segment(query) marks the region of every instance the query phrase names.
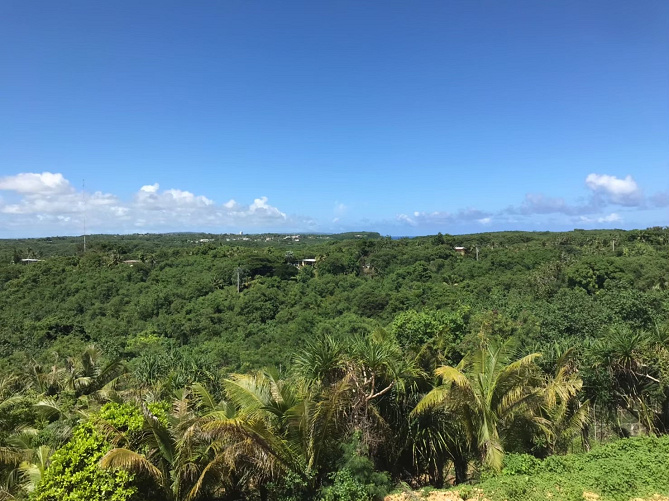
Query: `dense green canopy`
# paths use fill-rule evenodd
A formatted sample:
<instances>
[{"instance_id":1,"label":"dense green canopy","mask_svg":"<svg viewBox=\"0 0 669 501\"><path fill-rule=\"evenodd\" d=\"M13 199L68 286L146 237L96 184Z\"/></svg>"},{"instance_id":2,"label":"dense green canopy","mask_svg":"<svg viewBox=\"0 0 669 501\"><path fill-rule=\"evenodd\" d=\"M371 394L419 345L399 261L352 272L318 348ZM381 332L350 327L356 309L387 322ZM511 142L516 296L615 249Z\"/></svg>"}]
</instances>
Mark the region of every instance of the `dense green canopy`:
<instances>
[{"instance_id":1,"label":"dense green canopy","mask_svg":"<svg viewBox=\"0 0 669 501\"><path fill-rule=\"evenodd\" d=\"M0 469L7 491L19 496L59 489L55 464L64 469L75 453L93 459L86 474L103 482L120 482L128 499L156 496L178 499L298 498L349 499L377 497L396 481L441 486L451 479L459 482L502 467L506 452L529 453L539 458L589 447L595 441L641 433L669 432L669 229L654 228L634 231L606 230L559 233L502 233L393 239L370 233L296 236L179 234L88 237L86 253L77 237L0 241ZM112 424L113 405L123 405L135 428ZM95 470L101 465L128 475L111 477ZM82 443L82 426L88 426L93 442Z\"/></svg>"}]
</instances>

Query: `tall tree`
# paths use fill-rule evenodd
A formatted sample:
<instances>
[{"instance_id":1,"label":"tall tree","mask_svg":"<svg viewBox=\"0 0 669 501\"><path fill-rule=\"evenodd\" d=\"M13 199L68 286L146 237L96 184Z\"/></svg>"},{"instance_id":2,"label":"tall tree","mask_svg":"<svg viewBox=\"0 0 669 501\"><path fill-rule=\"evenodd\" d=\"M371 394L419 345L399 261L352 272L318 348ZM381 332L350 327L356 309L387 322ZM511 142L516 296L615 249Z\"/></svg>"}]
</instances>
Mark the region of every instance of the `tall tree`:
<instances>
[{"instance_id":1,"label":"tall tree","mask_svg":"<svg viewBox=\"0 0 669 501\"><path fill-rule=\"evenodd\" d=\"M505 431L512 426L515 418L522 413L535 413L543 392L542 382L535 361L541 354L533 353L514 361L510 361L511 343L499 344L484 342L476 351L465 356L457 367L443 366L436 369L435 374L442 379L442 384L436 387L423 397L413 411L413 415L421 415L434 408L441 408L449 412L462 423L468 441L478 449L481 461L490 468L497 470L501 469L504 452Z\"/></svg>"}]
</instances>

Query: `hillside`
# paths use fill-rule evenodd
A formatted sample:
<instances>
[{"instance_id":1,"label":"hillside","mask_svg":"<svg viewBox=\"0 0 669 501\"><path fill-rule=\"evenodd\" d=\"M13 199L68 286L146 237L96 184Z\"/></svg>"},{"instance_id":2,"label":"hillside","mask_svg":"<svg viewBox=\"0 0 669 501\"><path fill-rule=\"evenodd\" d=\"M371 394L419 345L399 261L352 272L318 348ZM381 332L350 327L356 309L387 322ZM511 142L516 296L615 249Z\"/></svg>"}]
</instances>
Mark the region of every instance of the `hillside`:
<instances>
[{"instance_id":1,"label":"hillside","mask_svg":"<svg viewBox=\"0 0 669 501\"><path fill-rule=\"evenodd\" d=\"M70 237L0 242L0 472L5 486L0 495L44 501L86 499L147 500L379 500L395 486L442 488L456 482L461 493L482 489L489 499L538 499L560 482L555 499L581 499L584 491L614 500L668 493L663 478L652 473L656 461L664 462L669 419L669 229L655 228L637 231L511 232L393 239L369 232L340 235L227 235L193 234L93 236L84 242ZM633 481L608 471L634 465ZM660 438L602 443L637 435L656 435Z\"/></svg>"}]
</instances>

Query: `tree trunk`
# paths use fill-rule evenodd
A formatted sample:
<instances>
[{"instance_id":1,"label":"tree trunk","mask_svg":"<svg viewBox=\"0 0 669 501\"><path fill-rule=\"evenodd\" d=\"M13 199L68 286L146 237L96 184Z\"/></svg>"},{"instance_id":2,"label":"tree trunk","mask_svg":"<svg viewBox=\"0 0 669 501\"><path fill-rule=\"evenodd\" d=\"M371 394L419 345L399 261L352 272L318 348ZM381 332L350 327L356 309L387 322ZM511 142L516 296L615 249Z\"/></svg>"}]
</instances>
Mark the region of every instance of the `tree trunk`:
<instances>
[{"instance_id":1,"label":"tree trunk","mask_svg":"<svg viewBox=\"0 0 669 501\"><path fill-rule=\"evenodd\" d=\"M590 433L590 428L589 424L585 424L581 432L582 441L583 447L586 452L590 451L591 447L590 444L590 439L589 435Z\"/></svg>"},{"instance_id":2,"label":"tree trunk","mask_svg":"<svg viewBox=\"0 0 669 501\"><path fill-rule=\"evenodd\" d=\"M455 472L455 485L460 484L466 482L467 480L468 461L462 457L454 457L453 460Z\"/></svg>"},{"instance_id":3,"label":"tree trunk","mask_svg":"<svg viewBox=\"0 0 669 501\"><path fill-rule=\"evenodd\" d=\"M669 429L669 387L664 389L664 401L662 402L660 418L661 424L663 429L661 430L666 433Z\"/></svg>"},{"instance_id":4,"label":"tree trunk","mask_svg":"<svg viewBox=\"0 0 669 501\"><path fill-rule=\"evenodd\" d=\"M268 499L268 491L265 485L263 484L262 483L259 487L260 500L263 501L267 501Z\"/></svg>"},{"instance_id":5,"label":"tree trunk","mask_svg":"<svg viewBox=\"0 0 669 501\"><path fill-rule=\"evenodd\" d=\"M435 470L433 478L434 478L434 487L439 489L443 488L444 482L444 473L445 461L441 458L437 458L435 466Z\"/></svg>"}]
</instances>

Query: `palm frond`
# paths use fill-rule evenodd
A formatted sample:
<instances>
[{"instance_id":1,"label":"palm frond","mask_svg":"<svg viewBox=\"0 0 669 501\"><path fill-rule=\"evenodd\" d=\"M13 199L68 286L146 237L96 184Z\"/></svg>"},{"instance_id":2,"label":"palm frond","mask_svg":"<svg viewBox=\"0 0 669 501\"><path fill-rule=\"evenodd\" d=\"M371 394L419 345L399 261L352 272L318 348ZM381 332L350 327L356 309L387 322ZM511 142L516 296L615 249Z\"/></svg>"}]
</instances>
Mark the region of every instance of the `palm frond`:
<instances>
[{"instance_id":1,"label":"palm frond","mask_svg":"<svg viewBox=\"0 0 669 501\"><path fill-rule=\"evenodd\" d=\"M12 501L16 499L14 495L6 488L4 487L0 487L0 501Z\"/></svg>"},{"instance_id":2,"label":"palm frond","mask_svg":"<svg viewBox=\"0 0 669 501\"><path fill-rule=\"evenodd\" d=\"M35 410L40 414L46 418L49 419L53 417L62 415L63 411L58 404L54 398L46 397L41 400L34 405Z\"/></svg>"},{"instance_id":3,"label":"palm frond","mask_svg":"<svg viewBox=\"0 0 669 501\"><path fill-rule=\"evenodd\" d=\"M450 382L462 388L471 388L471 384L469 380L466 375L457 368L449 366L441 366L435 370L435 374L441 377L444 383L448 383Z\"/></svg>"},{"instance_id":4,"label":"palm frond","mask_svg":"<svg viewBox=\"0 0 669 501\"><path fill-rule=\"evenodd\" d=\"M447 403L450 393L450 385L442 385L433 389L420 400L416 406L411 412L411 416L416 416L424 413L433 408L444 405Z\"/></svg>"},{"instance_id":5,"label":"palm frond","mask_svg":"<svg viewBox=\"0 0 669 501\"><path fill-rule=\"evenodd\" d=\"M233 375L232 378L224 380L223 386L229 399L246 415L250 417L255 417L269 402L271 398L269 385L267 380L260 374L252 375Z\"/></svg>"},{"instance_id":6,"label":"palm frond","mask_svg":"<svg viewBox=\"0 0 669 501\"><path fill-rule=\"evenodd\" d=\"M222 455L217 455L213 460L208 463L199 476L197 480L185 497L185 501L192 501L198 498L202 492L204 484L212 474L216 474L220 475L228 471L229 471L229 465L228 458Z\"/></svg>"},{"instance_id":7,"label":"palm frond","mask_svg":"<svg viewBox=\"0 0 669 501\"><path fill-rule=\"evenodd\" d=\"M25 400L25 397L21 395L13 395L13 396L3 399L0 403L0 410L17 404Z\"/></svg>"},{"instance_id":8,"label":"palm frond","mask_svg":"<svg viewBox=\"0 0 669 501\"><path fill-rule=\"evenodd\" d=\"M0 464L8 464L6 465L18 464L22 461L24 457L24 453L22 451L11 448L4 447L0 447Z\"/></svg>"},{"instance_id":9,"label":"palm frond","mask_svg":"<svg viewBox=\"0 0 669 501\"><path fill-rule=\"evenodd\" d=\"M500 471L502 467L504 455L504 450L502 445L498 438L494 437L491 437L483 444L484 448L484 462L495 471Z\"/></svg>"},{"instance_id":10,"label":"palm frond","mask_svg":"<svg viewBox=\"0 0 669 501\"><path fill-rule=\"evenodd\" d=\"M135 473L147 474L151 478L157 483L163 485L164 474L144 456L128 449L122 448L116 448L109 451L100 461L101 468L116 468L121 469Z\"/></svg>"},{"instance_id":11,"label":"palm frond","mask_svg":"<svg viewBox=\"0 0 669 501\"><path fill-rule=\"evenodd\" d=\"M199 403L205 410L210 411L214 410L217 406L217 404L210 392L199 382L196 382L191 385L191 389L198 398Z\"/></svg>"},{"instance_id":12,"label":"palm frond","mask_svg":"<svg viewBox=\"0 0 669 501\"><path fill-rule=\"evenodd\" d=\"M175 456L175 441L167 427L154 415L145 407L143 408L144 424L144 428L152 434L155 446L161 451L162 456L168 463L172 464Z\"/></svg>"}]
</instances>

